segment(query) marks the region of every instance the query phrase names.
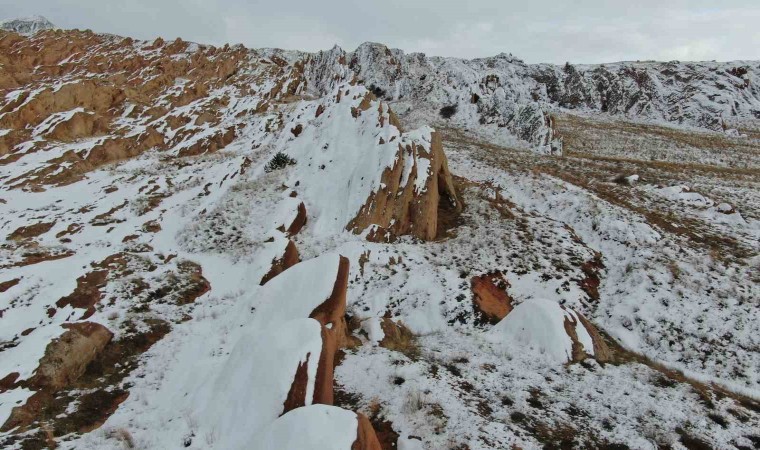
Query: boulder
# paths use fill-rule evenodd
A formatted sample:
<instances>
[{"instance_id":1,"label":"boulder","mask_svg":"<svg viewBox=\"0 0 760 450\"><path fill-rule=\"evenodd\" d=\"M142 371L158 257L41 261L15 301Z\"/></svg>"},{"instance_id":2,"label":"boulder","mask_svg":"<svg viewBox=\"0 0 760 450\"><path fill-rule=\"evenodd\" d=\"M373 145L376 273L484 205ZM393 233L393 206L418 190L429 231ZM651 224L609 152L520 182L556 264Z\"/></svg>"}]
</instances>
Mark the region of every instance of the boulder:
<instances>
[{"instance_id":1,"label":"boulder","mask_svg":"<svg viewBox=\"0 0 760 450\"><path fill-rule=\"evenodd\" d=\"M260 285L264 285L270 280L292 266L300 262L300 259L298 251L295 245L291 240L287 240L287 244L284 250L280 256L274 258L272 261L271 269L263 276L260 282Z\"/></svg>"},{"instance_id":2,"label":"boulder","mask_svg":"<svg viewBox=\"0 0 760 450\"><path fill-rule=\"evenodd\" d=\"M107 328L97 323L89 322L78 322L61 325L68 330L48 345L33 376L29 381L29 385L39 389L49 389L55 391L66 387L79 378L84 372L88 364L98 356L110 341L113 335Z\"/></svg>"},{"instance_id":3,"label":"boulder","mask_svg":"<svg viewBox=\"0 0 760 450\"><path fill-rule=\"evenodd\" d=\"M496 271L471 278L471 288L474 295L473 299L474 307L481 315L484 322L495 324L505 317L512 311L512 300L508 294L506 289L510 286L504 275L500 272Z\"/></svg>"},{"instance_id":4,"label":"boulder","mask_svg":"<svg viewBox=\"0 0 760 450\"><path fill-rule=\"evenodd\" d=\"M486 333L486 339L497 345L505 346L512 352L520 351L531 352L538 356L542 355L549 360L560 363L577 362L589 357L595 358L600 362L609 361L612 356L611 351L596 328L579 313L554 301L542 299L531 299L518 305L501 321Z\"/></svg>"},{"instance_id":5,"label":"boulder","mask_svg":"<svg viewBox=\"0 0 760 450\"><path fill-rule=\"evenodd\" d=\"M255 436L250 439L251 448L255 450L322 450L326 449L343 450L381 450L380 444L368 419L364 416L335 406L319 405L312 405L293 410L279 418Z\"/></svg>"}]
</instances>

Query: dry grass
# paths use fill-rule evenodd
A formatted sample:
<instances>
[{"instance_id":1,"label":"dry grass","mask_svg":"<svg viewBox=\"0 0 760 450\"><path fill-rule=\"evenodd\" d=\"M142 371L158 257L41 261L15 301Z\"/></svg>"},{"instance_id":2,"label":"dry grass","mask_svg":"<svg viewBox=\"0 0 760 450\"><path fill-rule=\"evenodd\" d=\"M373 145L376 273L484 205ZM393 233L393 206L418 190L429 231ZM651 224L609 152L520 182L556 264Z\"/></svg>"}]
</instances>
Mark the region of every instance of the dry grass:
<instances>
[{"instance_id":1,"label":"dry grass","mask_svg":"<svg viewBox=\"0 0 760 450\"><path fill-rule=\"evenodd\" d=\"M385 335L379 344L380 346L403 354L412 360L417 360L420 356L420 348L418 344L416 336L401 322L395 322L387 317L382 319L381 326Z\"/></svg>"},{"instance_id":2,"label":"dry grass","mask_svg":"<svg viewBox=\"0 0 760 450\"><path fill-rule=\"evenodd\" d=\"M131 434L127 429L123 428L118 428L114 429L106 430L106 437L110 439L114 439L120 441L125 449L132 449L136 448L135 442Z\"/></svg>"}]
</instances>

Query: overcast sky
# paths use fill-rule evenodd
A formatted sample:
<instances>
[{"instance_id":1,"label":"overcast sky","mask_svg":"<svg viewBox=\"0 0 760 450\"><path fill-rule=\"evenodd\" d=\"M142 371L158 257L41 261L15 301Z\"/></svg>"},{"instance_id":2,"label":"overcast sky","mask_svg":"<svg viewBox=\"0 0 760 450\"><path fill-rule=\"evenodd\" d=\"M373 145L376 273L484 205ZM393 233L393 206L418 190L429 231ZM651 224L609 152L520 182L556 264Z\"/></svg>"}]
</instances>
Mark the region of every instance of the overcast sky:
<instances>
[{"instance_id":1,"label":"overcast sky","mask_svg":"<svg viewBox=\"0 0 760 450\"><path fill-rule=\"evenodd\" d=\"M178 2L162 0L1 0L0 19L36 14L44 15L61 28L85 28L143 39L182 37L187 40L211 44L242 43L249 47L275 47L313 51L331 48L335 43L350 51L364 41L375 41L410 52L418 51L432 55L466 57L491 56L502 52L511 53L527 62L596 63L626 60L709 60L760 59L760 0L633 0L621 1L591 0L585 1L485 0L481 1L415 0L348 1L326 0L185 0Z\"/></svg>"}]
</instances>

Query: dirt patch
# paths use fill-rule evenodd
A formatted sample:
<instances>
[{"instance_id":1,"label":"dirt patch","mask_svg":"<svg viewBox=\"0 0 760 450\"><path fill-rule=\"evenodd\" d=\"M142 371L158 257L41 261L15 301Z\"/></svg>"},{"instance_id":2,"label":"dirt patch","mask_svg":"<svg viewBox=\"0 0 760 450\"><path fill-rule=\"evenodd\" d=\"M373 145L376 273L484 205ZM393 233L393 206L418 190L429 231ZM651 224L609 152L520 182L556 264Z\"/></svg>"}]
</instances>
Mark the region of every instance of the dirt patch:
<instances>
[{"instance_id":1,"label":"dirt patch","mask_svg":"<svg viewBox=\"0 0 760 450\"><path fill-rule=\"evenodd\" d=\"M6 292L8 290L19 283L20 282L20 278L16 278L4 282L0 282L0 293Z\"/></svg>"},{"instance_id":2,"label":"dirt patch","mask_svg":"<svg viewBox=\"0 0 760 450\"><path fill-rule=\"evenodd\" d=\"M42 222L31 225L19 227L7 236L7 240L17 240L28 239L33 238L45 233L51 229L56 223L55 220L51 222Z\"/></svg>"},{"instance_id":3,"label":"dirt patch","mask_svg":"<svg viewBox=\"0 0 760 450\"><path fill-rule=\"evenodd\" d=\"M81 276L77 280L77 285L72 293L58 300L55 305L59 308L69 306L86 310L80 319L86 319L95 313L95 305L100 301L103 296L100 290L106 286L109 270L105 269L99 269Z\"/></svg>"},{"instance_id":4,"label":"dirt patch","mask_svg":"<svg viewBox=\"0 0 760 450\"><path fill-rule=\"evenodd\" d=\"M32 265L47 261L57 260L69 257L75 254L75 252L71 250L60 248L43 248L37 246L24 250L21 255L22 259L14 263L0 266L0 268L19 267Z\"/></svg>"}]
</instances>

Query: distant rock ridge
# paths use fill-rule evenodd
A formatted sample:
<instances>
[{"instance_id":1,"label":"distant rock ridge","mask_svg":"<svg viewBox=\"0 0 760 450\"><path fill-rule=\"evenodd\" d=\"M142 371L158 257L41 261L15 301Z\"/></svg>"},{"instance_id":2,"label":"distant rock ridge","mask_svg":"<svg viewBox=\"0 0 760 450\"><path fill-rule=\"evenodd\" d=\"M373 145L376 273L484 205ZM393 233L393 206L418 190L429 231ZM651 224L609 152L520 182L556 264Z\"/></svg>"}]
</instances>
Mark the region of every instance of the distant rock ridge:
<instances>
[{"instance_id":1,"label":"distant rock ridge","mask_svg":"<svg viewBox=\"0 0 760 450\"><path fill-rule=\"evenodd\" d=\"M322 94L332 88L338 79L354 79L387 101L411 101L415 108L427 108L433 113L443 106L457 105L457 113L449 120L463 126L494 125L547 152L560 153L563 145L552 124L551 112L564 109L606 114L634 119L654 120L718 131L730 130L735 120L760 118L760 61L712 62L624 62L594 65L578 65L528 64L510 55L501 54L493 57L468 60L448 57L429 57L421 53L405 54L402 50L389 48L381 44L366 42L350 53L338 47L309 56L305 71L310 92Z\"/></svg>"},{"instance_id":2,"label":"distant rock ridge","mask_svg":"<svg viewBox=\"0 0 760 450\"><path fill-rule=\"evenodd\" d=\"M44 17L40 15L4 20L0 23L0 29L14 32L25 35L30 35L42 30L52 29L56 28L54 24Z\"/></svg>"}]
</instances>

